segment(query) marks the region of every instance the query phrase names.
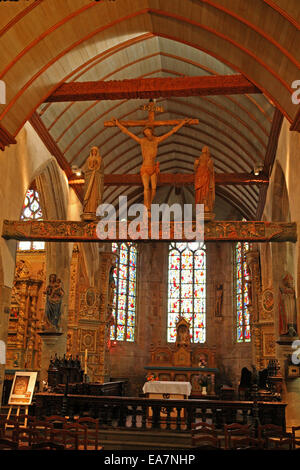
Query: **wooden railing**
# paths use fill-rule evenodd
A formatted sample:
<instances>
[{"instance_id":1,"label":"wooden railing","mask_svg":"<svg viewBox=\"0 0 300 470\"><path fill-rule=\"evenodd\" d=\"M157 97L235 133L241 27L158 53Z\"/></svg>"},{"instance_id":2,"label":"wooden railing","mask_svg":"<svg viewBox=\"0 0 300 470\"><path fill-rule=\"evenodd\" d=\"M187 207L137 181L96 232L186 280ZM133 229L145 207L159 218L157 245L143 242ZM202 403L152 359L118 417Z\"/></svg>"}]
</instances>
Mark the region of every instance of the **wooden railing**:
<instances>
[{"instance_id":1,"label":"wooden railing","mask_svg":"<svg viewBox=\"0 0 300 470\"><path fill-rule=\"evenodd\" d=\"M252 401L197 400L193 399L182 400L154 399L130 397L106 397L78 395L70 395L66 396L59 394L37 393L35 397L35 415L39 419L52 415L61 415L68 416L72 419L77 416L88 416L99 419L99 426L120 429L135 429L139 430L160 429L190 432L193 422L200 420L212 423L220 430L224 425L239 422L243 424L251 424L255 415ZM258 402L258 415L260 424L279 424L285 431L285 410L286 404L281 402Z\"/></svg>"}]
</instances>

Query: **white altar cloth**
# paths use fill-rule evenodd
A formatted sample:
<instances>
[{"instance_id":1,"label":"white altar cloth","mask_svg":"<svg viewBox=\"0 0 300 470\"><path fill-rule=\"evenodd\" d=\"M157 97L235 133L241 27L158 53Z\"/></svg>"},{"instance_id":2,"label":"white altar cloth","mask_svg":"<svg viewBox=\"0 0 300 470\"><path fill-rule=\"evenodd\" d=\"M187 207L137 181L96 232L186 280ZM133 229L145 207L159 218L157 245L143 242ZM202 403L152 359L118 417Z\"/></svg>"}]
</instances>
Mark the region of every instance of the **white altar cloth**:
<instances>
[{"instance_id":1,"label":"white altar cloth","mask_svg":"<svg viewBox=\"0 0 300 470\"><path fill-rule=\"evenodd\" d=\"M144 384L143 389L143 393L172 394L172 395L179 394L187 396L191 395L191 390L192 388L190 382L165 381L149 381Z\"/></svg>"}]
</instances>

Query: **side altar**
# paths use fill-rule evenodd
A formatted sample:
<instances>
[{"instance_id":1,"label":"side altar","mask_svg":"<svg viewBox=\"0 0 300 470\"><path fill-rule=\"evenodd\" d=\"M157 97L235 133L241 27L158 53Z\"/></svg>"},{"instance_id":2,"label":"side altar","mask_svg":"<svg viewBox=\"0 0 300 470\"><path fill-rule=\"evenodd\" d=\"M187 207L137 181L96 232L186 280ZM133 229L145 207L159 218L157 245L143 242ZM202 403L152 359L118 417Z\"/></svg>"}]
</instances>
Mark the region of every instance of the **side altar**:
<instances>
[{"instance_id":1,"label":"side altar","mask_svg":"<svg viewBox=\"0 0 300 470\"><path fill-rule=\"evenodd\" d=\"M180 318L176 326L176 341L174 347L157 347L152 349L151 354L151 363L144 368L148 373L148 378L155 376L159 382L189 382L191 385L191 397L197 397L202 396L207 398L211 396L213 398L216 396L215 391L215 376L218 370L215 366L215 350L211 348L206 348L199 345L191 345L189 329L189 324L184 318Z\"/></svg>"}]
</instances>

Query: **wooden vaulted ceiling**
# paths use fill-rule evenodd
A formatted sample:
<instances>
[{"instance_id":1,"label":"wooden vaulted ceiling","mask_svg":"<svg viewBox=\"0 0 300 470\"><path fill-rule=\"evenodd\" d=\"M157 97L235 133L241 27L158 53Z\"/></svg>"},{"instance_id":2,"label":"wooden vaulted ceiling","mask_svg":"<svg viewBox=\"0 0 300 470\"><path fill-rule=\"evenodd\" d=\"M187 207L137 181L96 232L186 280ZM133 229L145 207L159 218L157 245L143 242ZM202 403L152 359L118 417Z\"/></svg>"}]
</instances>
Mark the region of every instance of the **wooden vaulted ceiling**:
<instances>
[{"instance_id":1,"label":"wooden vaulted ceiling","mask_svg":"<svg viewBox=\"0 0 300 470\"><path fill-rule=\"evenodd\" d=\"M209 145L217 173L251 173L256 165L261 165L268 177L273 162L282 115L292 124L297 114L297 108L291 101L291 83L299 77L300 54L297 48L300 22L300 6L297 1L269 0L120 0L96 2L89 0L30 0L23 3L1 3L0 30L1 68L0 77L7 84L7 105L0 105L0 140L10 144L28 118L51 142L50 147L70 179L73 166L82 167L92 145L98 145L105 162L105 173L138 173L141 162L139 146L118 130L104 127L104 122L114 116L119 119L143 119L147 114L139 108L147 101L134 99L64 102L44 102L62 83L141 78L242 74L262 92L238 95L157 98L165 111L158 117L166 120L190 117L199 119L199 125L183 128L160 146L158 156L162 173L192 173L194 158L200 154L203 145ZM251 219L259 218L262 212L267 186L233 184L217 187L218 212L230 214L230 207L237 209L241 216ZM120 194L127 194L130 202L140 202L143 198L141 186L106 186L104 195L105 201L116 203ZM186 186L180 190L162 186L158 191L159 202L175 201L179 196L183 202L193 200L192 187ZM161 128L157 133L165 132L170 128ZM141 133L136 127L133 132Z\"/></svg>"}]
</instances>

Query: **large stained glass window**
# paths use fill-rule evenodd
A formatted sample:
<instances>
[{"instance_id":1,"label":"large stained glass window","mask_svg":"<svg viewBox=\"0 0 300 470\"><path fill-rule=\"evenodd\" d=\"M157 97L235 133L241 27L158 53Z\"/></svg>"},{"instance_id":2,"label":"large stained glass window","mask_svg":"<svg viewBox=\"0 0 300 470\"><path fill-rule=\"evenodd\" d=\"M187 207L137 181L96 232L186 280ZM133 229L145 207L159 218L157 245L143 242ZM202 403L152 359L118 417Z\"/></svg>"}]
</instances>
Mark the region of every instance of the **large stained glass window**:
<instances>
[{"instance_id":1,"label":"large stained glass window","mask_svg":"<svg viewBox=\"0 0 300 470\"><path fill-rule=\"evenodd\" d=\"M113 314L114 322L111 327L110 340L134 342L135 338L136 312L136 274L137 252L136 246L130 242L124 243L112 243L112 251L118 255L116 266L114 270L115 291L113 305Z\"/></svg>"},{"instance_id":2,"label":"large stained glass window","mask_svg":"<svg viewBox=\"0 0 300 470\"><path fill-rule=\"evenodd\" d=\"M206 339L206 254L205 245L196 242L184 243L178 243L172 242L169 246L168 285L168 317L167 338L168 342L175 342L176 338L176 324L180 316L184 317L190 324L191 343L204 343Z\"/></svg>"},{"instance_id":3,"label":"large stained glass window","mask_svg":"<svg viewBox=\"0 0 300 470\"><path fill-rule=\"evenodd\" d=\"M246 260L246 253L249 249L249 243L238 242L235 246L235 273L236 303L237 325L236 330L237 338L237 342L250 342L251 340L250 322L249 303L250 275Z\"/></svg>"},{"instance_id":4,"label":"large stained glass window","mask_svg":"<svg viewBox=\"0 0 300 470\"><path fill-rule=\"evenodd\" d=\"M26 194L22 209L21 220L27 221L32 220L42 220L43 218L42 210L41 210L38 192L34 189L29 189ZM18 249L23 251L28 250L45 250L45 243L36 241L37 242L23 241L19 241Z\"/></svg>"}]
</instances>

